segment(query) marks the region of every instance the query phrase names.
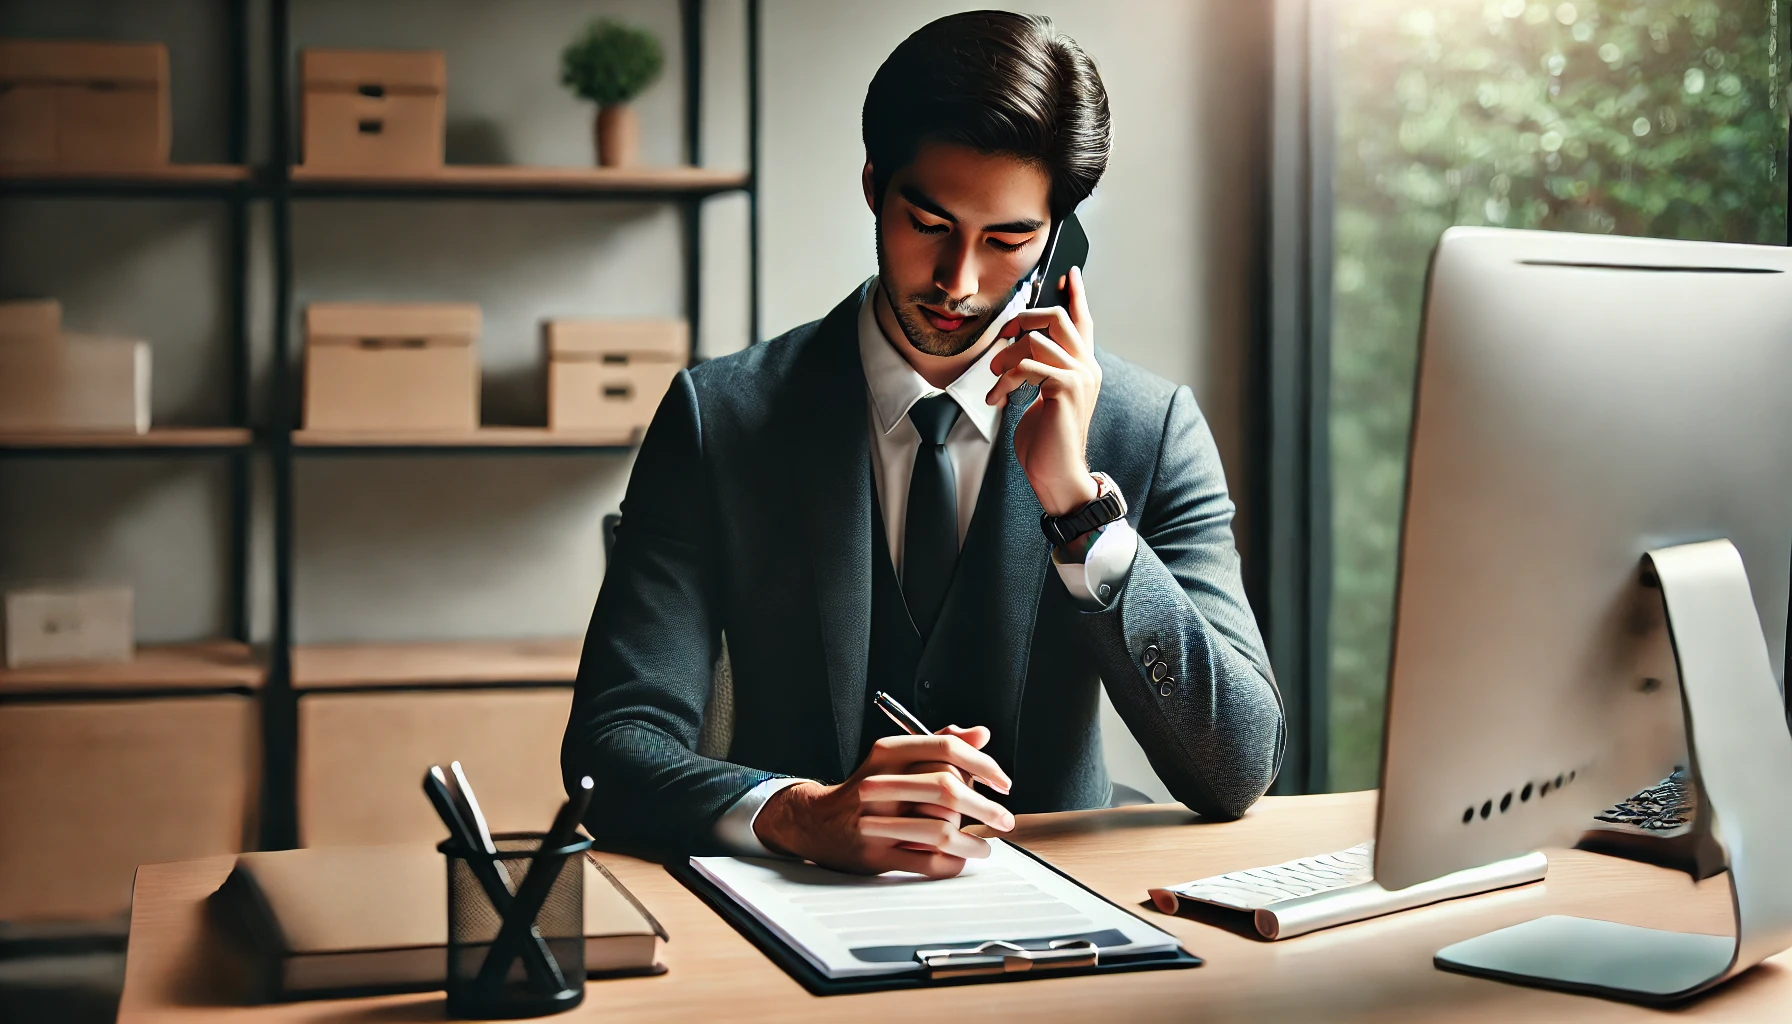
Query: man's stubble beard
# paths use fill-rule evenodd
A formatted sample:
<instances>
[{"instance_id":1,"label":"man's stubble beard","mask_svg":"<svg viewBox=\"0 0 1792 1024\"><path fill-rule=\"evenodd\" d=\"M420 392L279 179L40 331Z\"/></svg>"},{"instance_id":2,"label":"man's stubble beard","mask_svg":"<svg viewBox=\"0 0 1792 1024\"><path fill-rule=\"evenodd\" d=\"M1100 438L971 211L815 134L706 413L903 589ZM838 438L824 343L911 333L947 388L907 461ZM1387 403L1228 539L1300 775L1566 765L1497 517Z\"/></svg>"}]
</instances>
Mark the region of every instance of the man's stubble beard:
<instances>
[{"instance_id":1,"label":"man's stubble beard","mask_svg":"<svg viewBox=\"0 0 1792 1024\"><path fill-rule=\"evenodd\" d=\"M994 311L986 306L953 304L942 292L936 291L928 295L912 297L918 302L925 302L966 314L968 322L957 331L948 334L937 331L928 324L921 314L895 297L885 270L887 264L882 243L881 222L874 225L878 266L878 285L906 339L915 349L930 356L943 357L957 356L967 350L981 338Z\"/></svg>"}]
</instances>

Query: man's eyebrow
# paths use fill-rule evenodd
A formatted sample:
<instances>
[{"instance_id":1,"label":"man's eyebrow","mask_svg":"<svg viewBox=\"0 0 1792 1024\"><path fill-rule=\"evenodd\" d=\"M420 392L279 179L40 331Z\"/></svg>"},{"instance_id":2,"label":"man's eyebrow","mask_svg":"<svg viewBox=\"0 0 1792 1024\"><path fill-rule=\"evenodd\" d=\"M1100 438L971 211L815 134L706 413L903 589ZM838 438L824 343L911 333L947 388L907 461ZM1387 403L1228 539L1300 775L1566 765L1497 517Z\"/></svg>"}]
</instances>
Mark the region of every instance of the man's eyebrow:
<instances>
[{"instance_id":1,"label":"man's eyebrow","mask_svg":"<svg viewBox=\"0 0 1792 1024\"><path fill-rule=\"evenodd\" d=\"M989 233L1027 233L1036 231L1045 225L1043 220L1029 218L995 224L986 225L983 230Z\"/></svg>"},{"instance_id":2,"label":"man's eyebrow","mask_svg":"<svg viewBox=\"0 0 1792 1024\"><path fill-rule=\"evenodd\" d=\"M900 193L904 199L913 205L932 215L956 224L958 218L928 196L912 186L905 185L900 188Z\"/></svg>"},{"instance_id":3,"label":"man's eyebrow","mask_svg":"<svg viewBox=\"0 0 1792 1024\"><path fill-rule=\"evenodd\" d=\"M920 190L910 185L904 185L899 190L900 195L912 205L932 215L956 224L958 218ZM1046 224L1043 220L1030 218L985 225L983 231L990 233L1027 233L1039 230Z\"/></svg>"}]
</instances>

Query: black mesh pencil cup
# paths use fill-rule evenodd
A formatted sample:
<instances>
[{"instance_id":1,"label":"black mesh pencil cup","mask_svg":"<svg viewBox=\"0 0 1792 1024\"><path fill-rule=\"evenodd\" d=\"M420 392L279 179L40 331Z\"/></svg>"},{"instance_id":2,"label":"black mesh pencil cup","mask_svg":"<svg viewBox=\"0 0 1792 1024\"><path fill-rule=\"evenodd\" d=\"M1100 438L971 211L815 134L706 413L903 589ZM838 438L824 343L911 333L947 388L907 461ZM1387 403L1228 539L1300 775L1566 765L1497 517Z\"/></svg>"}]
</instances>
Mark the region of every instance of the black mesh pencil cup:
<instances>
[{"instance_id":1,"label":"black mesh pencil cup","mask_svg":"<svg viewBox=\"0 0 1792 1024\"><path fill-rule=\"evenodd\" d=\"M451 838L437 846L447 859L448 962L446 978L447 1010L451 1016L465 1018L518 1018L553 1014L581 1004L585 986L583 857L594 841L585 838L542 852L543 833L507 833L493 837L497 854L471 850Z\"/></svg>"}]
</instances>

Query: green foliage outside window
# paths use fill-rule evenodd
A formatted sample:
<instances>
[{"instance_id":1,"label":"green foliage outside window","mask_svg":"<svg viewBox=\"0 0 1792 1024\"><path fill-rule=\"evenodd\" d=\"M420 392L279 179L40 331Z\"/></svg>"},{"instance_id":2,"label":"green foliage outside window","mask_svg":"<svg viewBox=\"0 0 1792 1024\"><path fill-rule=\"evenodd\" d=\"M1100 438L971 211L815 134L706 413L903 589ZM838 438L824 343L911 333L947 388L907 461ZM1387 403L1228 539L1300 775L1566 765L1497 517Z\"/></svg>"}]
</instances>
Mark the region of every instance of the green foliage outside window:
<instances>
[{"instance_id":1,"label":"green foliage outside window","mask_svg":"<svg viewBox=\"0 0 1792 1024\"><path fill-rule=\"evenodd\" d=\"M1414 364L1425 270L1430 251L1445 227L1465 224L1776 244L1787 241L1788 67L1784 52L1792 7L1786 0L1434 0L1331 0L1336 26L1332 106L1335 113L1331 430L1334 552L1330 668L1330 783L1335 791L1376 786Z\"/></svg>"}]
</instances>

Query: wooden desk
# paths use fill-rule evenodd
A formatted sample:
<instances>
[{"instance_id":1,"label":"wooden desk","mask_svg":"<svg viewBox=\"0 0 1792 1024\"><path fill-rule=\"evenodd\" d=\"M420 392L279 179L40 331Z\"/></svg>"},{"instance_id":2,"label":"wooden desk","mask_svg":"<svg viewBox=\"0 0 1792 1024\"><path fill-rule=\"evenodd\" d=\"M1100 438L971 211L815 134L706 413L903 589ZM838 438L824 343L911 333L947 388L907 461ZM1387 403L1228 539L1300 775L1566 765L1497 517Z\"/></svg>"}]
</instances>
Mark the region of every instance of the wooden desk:
<instances>
[{"instance_id":1,"label":"wooden desk","mask_svg":"<svg viewBox=\"0 0 1792 1024\"><path fill-rule=\"evenodd\" d=\"M1430 962L1435 949L1482 932L1551 912L1597 916L1642 925L1724 933L1729 926L1728 887L1722 876L1696 888L1684 875L1589 853L1552 852L1549 878L1541 883L1269 944L1192 921L1143 911L1208 962L1203 968L822 998L811 996L656 865L612 854L604 860L659 918L671 934L664 977L592 982L582 1007L555 1020L905 1021L1218 1020L1635 1020L1661 1014L1624 1004L1517 987L1438 971ZM1373 793L1265 799L1239 823L1201 824L1186 810L1165 805L1022 817L1016 838L1118 902L1140 904L1148 887L1344 848L1371 836ZM228 874L230 857L142 867L137 877L120 1021L331 1022L441 1021L444 1003L440 992L243 1008L221 985L217 937L203 926L203 901ZM1782 954L1676 1016L1723 1021L1792 1019L1792 954Z\"/></svg>"}]
</instances>

